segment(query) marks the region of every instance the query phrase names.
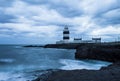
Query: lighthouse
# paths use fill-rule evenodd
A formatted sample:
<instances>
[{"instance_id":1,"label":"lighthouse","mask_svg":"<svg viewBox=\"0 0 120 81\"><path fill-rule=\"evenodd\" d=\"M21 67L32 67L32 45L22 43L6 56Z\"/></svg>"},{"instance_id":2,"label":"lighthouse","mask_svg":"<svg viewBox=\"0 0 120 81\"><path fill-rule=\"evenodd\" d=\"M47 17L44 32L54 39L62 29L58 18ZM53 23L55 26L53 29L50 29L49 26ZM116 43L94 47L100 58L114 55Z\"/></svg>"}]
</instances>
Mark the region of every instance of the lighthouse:
<instances>
[{"instance_id":1,"label":"lighthouse","mask_svg":"<svg viewBox=\"0 0 120 81\"><path fill-rule=\"evenodd\" d=\"M74 41L71 41L70 38L70 32L68 26L66 25L63 30L63 39L55 42L57 43L55 44L71 44L76 43L74 44L83 43L101 43L101 38L92 38L92 40L82 40L82 38L74 38ZM62 32L61 31L61 33L62 33Z\"/></svg>"},{"instance_id":2,"label":"lighthouse","mask_svg":"<svg viewBox=\"0 0 120 81\"><path fill-rule=\"evenodd\" d=\"M70 38L69 36L70 32L69 31L68 26L65 26L64 30L63 31L63 39L64 43L68 43Z\"/></svg>"},{"instance_id":3,"label":"lighthouse","mask_svg":"<svg viewBox=\"0 0 120 81\"><path fill-rule=\"evenodd\" d=\"M69 35L70 33L67 25L66 25L63 30L63 40L57 41L56 40L56 44L59 44L70 43L69 39L70 39Z\"/></svg>"}]
</instances>

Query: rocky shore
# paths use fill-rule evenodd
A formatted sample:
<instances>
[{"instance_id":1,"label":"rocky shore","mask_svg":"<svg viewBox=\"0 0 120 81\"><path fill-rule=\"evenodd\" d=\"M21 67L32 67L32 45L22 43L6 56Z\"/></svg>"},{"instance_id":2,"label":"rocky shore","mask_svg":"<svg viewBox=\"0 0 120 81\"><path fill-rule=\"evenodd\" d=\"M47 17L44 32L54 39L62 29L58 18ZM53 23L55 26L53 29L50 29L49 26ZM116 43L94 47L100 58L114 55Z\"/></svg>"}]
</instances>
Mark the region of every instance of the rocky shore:
<instances>
[{"instance_id":1,"label":"rocky shore","mask_svg":"<svg viewBox=\"0 0 120 81\"><path fill-rule=\"evenodd\" d=\"M115 63L111 65L107 66L109 67L104 67L99 70L84 70L86 69L80 70L73 70L67 71L69 70L61 70L48 72L51 74L44 74L40 76L38 76L38 78L32 81L120 81L120 62L116 62L118 63Z\"/></svg>"}]
</instances>

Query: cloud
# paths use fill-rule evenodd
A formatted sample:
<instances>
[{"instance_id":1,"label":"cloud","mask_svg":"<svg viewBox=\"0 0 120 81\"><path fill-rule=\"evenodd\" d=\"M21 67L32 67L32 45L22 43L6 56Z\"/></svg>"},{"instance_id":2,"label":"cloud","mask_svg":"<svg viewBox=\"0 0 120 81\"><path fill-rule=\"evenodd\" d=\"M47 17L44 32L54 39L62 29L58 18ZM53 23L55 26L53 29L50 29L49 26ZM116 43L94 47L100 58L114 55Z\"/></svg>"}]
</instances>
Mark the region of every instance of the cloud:
<instances>
[{"instance_id":1,"label":"cloud","mask_svg":"<svg viewBox=\"0 0 120 81\"><path fill-rule=\"evenodd\" d=\"M108 26L104 28L100 28L92 30L93 31L88 34L92 37L102 37L102 40L106 41L104 40L109 41L114 41L118 40L118 38L120 35L120 25L117 25L113 26Z\"/></svg>"},{"instance_id":2,"label":"cloud","mask_svg":"<svg viewBox=\"0 0 120 81\"><path fill-rule=\"evenodd\" d=\"M92 34L90 35L107 35L108 34L109 35L120 34L120 25L116 26L109 26L105 28L100 28L96 29L90 33Z\"/></svg>"},{"instance_id":3,"label":"cloud","mask_svg":"<svg viewBox=\"0 0 120 81\"><path fill-rule=\"evenodd\" d=\"M10 22L11 19L14 19L14 16L6 14L4 11L4 8L2 7L0 7L0 23L5 23Z\"/></svg>"},{"instance_id":4,"label":"cloud","mask_svg":"<svg viewBox=\"0 0 120 81\"><path fill-rule=\"evenodd\" d=\"M111 9L117 8L119 5L118 0L96 0L98 1L91 0L87 1L89 0L83 0L82 6L85 14L87 14L95 16L95 15L103 13L110 10Z\"/></svg>"},{"instance_id":5,"label":"cloud","mask_svg":"<svg viewBox=\"0 0 120 81\"><path fill-rule=\"evenodd\" d=\"M8 7L12 5L12 3L16 0L8 0L10 1L6 0L0 0L0 7Z\"/></svg>"},{"instance_id":6,"label":"cloud","mask_svg":"<svg viewBox=\"0 0 120 81\"><path fill-rule=\"evenodd\" d=\"M1 36L3 37L7 35L7 36L12 37L20 37L23 39L24 37L29 38L33 39L31 38L42 38L43 40L47 40L51 39L52 41L55 40L62 39L62 30L64 26L65 25L66 25L70 26L71 34L71 38L76 37L76 35L81 36L79 37L86 35L86 36L95 35L101 35L107 37L106 34L119 34L120 22L120 7L119 5L120 1L118 0L96 0L98 1L92 0L46 0L13 0L9 1L5 0L1 0L0 2L5 4L0 5L0 38Z\"/></svg>"},{"instance_id":7,"label":"cloud","mask_svg":"<svg viewBox=\"0 0 120 81\"><path fill-rule=\"evenodd\" d=\"M53 9L50 9L43 5L35 6L37 5L30 5L21 1L16 1L12 7L6 8L5 12L9 14L9 15L13 15L17 18L12 20L14 22L26 23L30 24L28 23L36 24L34 23L38 24L37 23L41 24L39 23L44 24L42 23L48 24L57 23L57 24L61 23L65 23L69 22L69 19L68 18L64 18L63 16Z\"/></svg>"},{"instance_id":8,"label":"cloud","mask_svg":"<svg viewBox=\"0 0 120 81\"><path fill-rule=\"evenodd\" d=\"M56 35L52 32L56 32L58 29L58 27L56 26L31 26L27 24L23 24L19 23L21 24L15 23L17 24L8 23L6 24L0 24L0 28L2 28L1 32L2 31L6 32L5 31L7 32L12 31L14 33L23 33L25 36L26 34L31 36L33 35L40 36L45 36L52 37ZM10 30L5 30L7 29L8 29ZM4 28L5 26L5 29Z\"/></svg>"},{"instance_id":9,"label":"cloud","mask_svg":"<svg viewBox=\"0 0 120 81\"><path fill-rule=\"evenodd\" d=\"M32 5L43 5L48 6L50 9L54 9L58 12L65 17L74 17L78 16L82 14L82 11L80 9L80 0L74 0L74 2L71 0L61 0L63 1L59 0L36 0L34 1L30 0L26 0L24 1Z\"/></svg>"}]
</instances>

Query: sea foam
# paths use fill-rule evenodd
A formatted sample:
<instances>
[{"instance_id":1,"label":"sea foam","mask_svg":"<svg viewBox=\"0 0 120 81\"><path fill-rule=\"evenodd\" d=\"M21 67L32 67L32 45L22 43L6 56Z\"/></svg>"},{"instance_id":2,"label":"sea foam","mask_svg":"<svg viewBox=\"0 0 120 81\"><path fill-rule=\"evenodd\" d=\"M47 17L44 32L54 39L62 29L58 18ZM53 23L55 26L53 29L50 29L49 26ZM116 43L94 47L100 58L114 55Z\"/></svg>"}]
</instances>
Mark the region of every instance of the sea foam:
<instances>
[{"instance_id":1,"label":"sea foam","mask_svg":"<svg viewBox=\"0 0 120 81\"><path fill-rule=\"evenodd\" d=\"M92 60L92 62L90 62L83 60L74 60L66 59L62 59L59 61L62 65L63 64L62 68L61 66L60 69L65 70L69 70L82 69L94 70L98 70L103 66L107 66L112 63L107 62L99 61L94 60L96 61Z\"/></svg>"}]
</instances>

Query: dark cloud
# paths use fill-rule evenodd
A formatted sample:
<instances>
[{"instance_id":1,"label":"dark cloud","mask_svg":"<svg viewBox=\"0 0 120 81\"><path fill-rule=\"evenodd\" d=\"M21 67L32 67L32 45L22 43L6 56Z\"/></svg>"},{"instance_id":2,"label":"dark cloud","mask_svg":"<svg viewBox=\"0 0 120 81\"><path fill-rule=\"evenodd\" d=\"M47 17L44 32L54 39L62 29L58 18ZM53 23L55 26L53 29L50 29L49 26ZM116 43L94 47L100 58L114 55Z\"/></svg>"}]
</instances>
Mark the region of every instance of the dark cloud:
<instances>
[{"instance_id":1,"label":"dark cloud","mask_svg":"<svg viewBox=\"0 0 120 81\"><path fill-rule=\"evenodd\" d=\"M95 22L100 25L102 26L103 25L113 25L120 24L120 8L115 8L117 9L111 9L104 13L102 13L98 16L94 17Z\"/></svg>"},{"instance_id":2,"label":"dark cloud","mask_svg":"<svg viewBox=\"0 0 120 81\"><path fill-rule=\"evenodd\" d=\"M47 4L51 1L49 0L21 0L28 3L32 5L38 5L43 4Z\"/></svg>"},{"instance_id":3,"label":"dark cloud","mask_svg":"<svg viewBox=\"0 0 120 81\"><path fill-rule=\"evenodd\" d=\"M12 15L8 15L3 13L0 13L1 17L0 15L0 23L11 23L12 21L11 20L16 18Z\"/></svg>"},{"instance_id":4,"label":"dark cloud","mask_svg":"<svg viewBox=\"0 0 120 81\"><path fill-rule=\"evenodd\" d=\"M8 7L12 5L12 3L16 0L0 0L0 7Z\"/></svg>"},{"instance_id":5,"label":"dark cloud","mask_svg":"<svg viewBox=\"0 0 120 81\"><path fill-rule=\"evenodd\" d=\"M5 8L7 8L11 6L13 5L11 4L15 1L13 0L0 0L0 23L7 23L11 22L11 20L15 18L14 15L8 15L8 14L4 12Z\"/></svg>"},{"instance_id":6,"label":"dark cloud","mask_svg":"<svg viewBox=\"0 0 120 81\"><path fill-rule=\"evenodd\" d=\"M59 13L65 17L74 17L81 16L82 15L82 11L80 9L79 11L75 8L69 7L71 6L66 5L66 3L61 2L59 3L55 1L51 0L53 1L47 0L33 0L35 1L31 0L23 0L23 1L28 3L32 5L46 5L49 9L53 9L57 11ZM58 0L58 1L59 1L60 0Z\"/></svg>"},{"instance_id":7,"label":"dark cloud","mask_svg":"<svg viewBox=\"0 0 120 81\"><path fill-rule=\"evenodd\" d=\"M66 17L71 17L69 18L76 17L83 15L83 12L79 10L79 11L76 9L71 9L67 6L55 6L50 8L54 9L63 16Z\"/></svg>"}]
</instances>

